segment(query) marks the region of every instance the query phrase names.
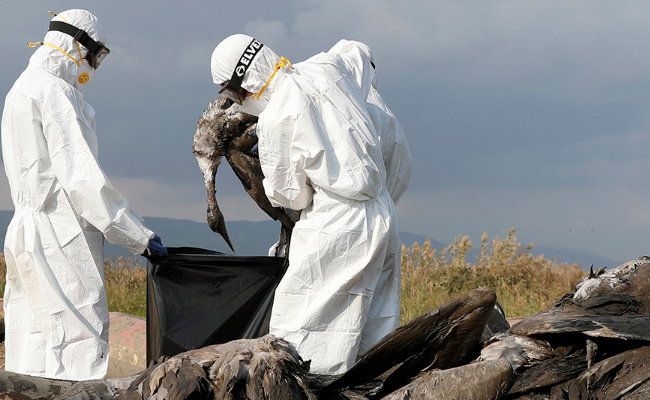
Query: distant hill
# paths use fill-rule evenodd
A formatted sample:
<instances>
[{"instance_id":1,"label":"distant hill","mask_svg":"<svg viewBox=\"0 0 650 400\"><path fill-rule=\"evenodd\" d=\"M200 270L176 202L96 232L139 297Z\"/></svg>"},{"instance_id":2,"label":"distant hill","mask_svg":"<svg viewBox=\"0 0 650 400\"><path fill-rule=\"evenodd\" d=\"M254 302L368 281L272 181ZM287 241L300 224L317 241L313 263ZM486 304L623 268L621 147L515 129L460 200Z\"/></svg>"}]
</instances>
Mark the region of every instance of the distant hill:
<instances>
[{"instance_id":1,"label":"distant hill","mask_svg":"<svg viewBox=\"0 0 650 400\"><path fill-rule=\"evenodd\" d=\"M570 264L579 263L582 269L588 270L593 264L595 270L601 267L614 268L641 255L632 255L629 260L622 260L618 261L596 255L595 254L573 249L561 249L544 246L536 246L530 253L536 256L542 255L547 259L552 259L557 258L559 262L564 262Z\"/></svg>"},{"instance_id":2,"label":"distant hill","mask_svg":"<svg viewBox=\"0 0 650 400\"><path fill-rule=\"evenodd\" d=\"M211 231L207 223L176 219L156 217L145 217L145 224L161 237L165 245L172 247L194 247L218 251L231 254L232 253L223 239L217 234ZM280 226L279 222L270 220L261 222L241 221L227 221L227 226L230 238L236 251L235 255L268 255L268 250L279 238ZM613 268L628 260L617 261L576 249L562 249L544 246L537 246L530 253L536 256L541 255L548 259L557 259L558 262L579 263L583 269L588 269L592 264L596 267L605 267ZM127 257L130 253L126 249L106 242L104 249L104 256L110 258ZM0 243L4 244L4 239L7 227L14 211L0 211ZM400 232L402 243L409 247L416 242L423 244L427 237L407 232ZM431 238L432 248L440 250L448 245ZM469 260L473 261L478 249L474 248L469 255ZM140 260L145 263L144 258ZM633 255L630 259L637 256Z\"/></svg>"}]
</instances>

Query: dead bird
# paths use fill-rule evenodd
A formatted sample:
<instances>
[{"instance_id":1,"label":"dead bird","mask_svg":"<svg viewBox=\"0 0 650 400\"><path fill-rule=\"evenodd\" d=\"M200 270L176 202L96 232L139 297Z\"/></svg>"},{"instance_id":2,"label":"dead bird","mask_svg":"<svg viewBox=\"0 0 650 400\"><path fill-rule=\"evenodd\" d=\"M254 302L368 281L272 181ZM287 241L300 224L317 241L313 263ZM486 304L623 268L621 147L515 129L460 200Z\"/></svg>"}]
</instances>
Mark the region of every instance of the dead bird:
<instances>
[{"instance_id":1,"label":"dead bird","mask_svg":"<svg viewBox=\"0 0 650 400\"><path fill-rule=\"evenodd\" d=\"M16 392L17 398L30 399L42 398L47 399L178 399L335 399L342 400L380 398L411 383L422 371L454 367L474 358L480 347L480 338L497 298L491 290L480 288L469 292L428 313L415 318L390 334L367 352L350 371L340 376L323 376L309 373L309 360L302 360L293 347L283 340L269 335L256 339L242 339L185 352L159 362L140 373L129 377L80 382L54 381L21 375L24 388L32 385L49 386L49 394L41 392L34 396ZM0 388L4 380L0 374Z\"/></svg>"},{"instance_id":2,"label":"dead bird","mask_svg":"<svg viewBox=\"0 0 650 400\"><path fill-rule=\"evenodd\" d=\"M35 377L29 375L21 374L0 369L0 399L36 399L51 400L74 385L76 382Z\"/></svg>"},{"instance_id":3,"label":"dead bird","mask_svg":"<svg viewBox=\"0 0 650 400\"><path fill-rule=\"evenodd\" d=\"M525 336L545 341L552 349L554 354L544 362L526 369L515 376L513 384L506 398L550 398L557 399L582 398L597 399L620 398L608 396L605 392L612 393L610 381L621 371L620 354L627 353L629 362L635 364L626 366L627 372L620 372L629 384L628 398L642 398L649 388L640 389L646 375L633 372L646 364L646 350L639 350L650 345L650 335L647 328L650 323L648 296L647 292L650 288L650 264L647 257L640 257L611 270L599 269L578 282L574 291L557 300L546 309L522 320L508 331L508 335ZM571 397L577 393L583 397Z\"/></svg>"},{"instance_id":4,"label":"dead bird","mask_svg":"<svg viewBox=\"0 0 650 400\"><path fill-rule=\"evenodd\" d=\"M84 382L61 382L21 376L0 374L0 387L11 388L16 395L19 388L48 388L51 394L25 395L21 398L58 398L101 399L189 398L208 399L262 399L267 398L357 400L429 398L520 399L569 399L574 398L607 399L612 398L629 399L646 398L650 390L650 335L644 332L648 322L643 299L635 297L643 290L650 263L642 262L635 265L593 274L585 280L600 278L599 290L591 290L583 296L576 296L585 281L577 285L575 292L565 295L546 310L525 319L505 333L498 334L484 342L480 357L481 336L495 309L496 295L488 289L475 289L401 326L375 345L347 373L337 376L312 375L308 371L309 360L302 360L292 347L282 340L271 336L235 341L182 353L161 362L132 377Z\"/></svg>"},{"instance_id":5,"label":"dead bird","mask_svg":"<svg viewBox=\"0 0 650 400\"><path fill-rule=\"evenodd\" d=\"M210 102L200 117L193 138L193 152L203 176L208 196L207 220L211 229L222 236L232 250L234 249L228 234L224 217L218 205L216 197L216 176L222 157L225 157L248 194L262 210L274 220L279 220L283 226L281 241L287 242L294 224L294 212L278 207L273 207L268 199L262 186L263 176L258 155L251 149L258 143L255 133L257 117L242 112L235 106L233 102L224 96Z\"/></svg>"},{"instance_id":6,"label":"dead bird","mask_svg":"<svg viewBox=\"0 0 650 400\"><path fill-rule=\"evenodd\" d=\"M451 368L464 364L473 359L481 344L481 337L496 303L496 294L487 288L478 288L448 302L431 312L423 314L401 326L378 342L361 357L350 370L328 385L327 390L331 390L359 387L375 379L380 385L371 391L374 398L380 398L408 384L422 371Z\"/></svg>"},{"instance_id":7,"label":"dead bird","mask_svg":"<svg viewBox=\"0 0 650 400\"><path fill-rule=\"evenodd\" d=\"M424 399L458 399L491 400L498 399L508 393L515 380L516 371L522 368L542 363L553 356L553 350L544 342L533 338L516 336L505 334L497 334L488 342L475 362L446 369L432 369L423 371L408 384L382 398L386 400L403 400L419 398Z\"/></svg>"},{"instance_id":8,"label":"dead bird","mask_svg":"<svg viewBox=\"0 0 650 400\"><path fill-rule=\"evenodd\" d=\"M606 359L593 366L576 378L562 385L556 389L556 396L557 400L582 399L650 399L650 347L645 346L626 351Z\"/></svg>"}]
</instances>

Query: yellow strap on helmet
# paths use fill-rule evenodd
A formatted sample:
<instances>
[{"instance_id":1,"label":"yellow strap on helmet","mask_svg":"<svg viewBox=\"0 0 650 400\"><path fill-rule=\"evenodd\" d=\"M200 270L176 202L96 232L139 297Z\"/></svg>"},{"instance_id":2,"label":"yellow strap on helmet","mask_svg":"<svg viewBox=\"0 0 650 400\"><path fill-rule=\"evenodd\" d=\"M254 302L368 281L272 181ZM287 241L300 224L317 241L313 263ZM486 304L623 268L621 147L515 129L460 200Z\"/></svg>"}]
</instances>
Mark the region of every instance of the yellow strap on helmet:
<instances>
[{"instance_id":1,"label":"yellow strap on helmet","mask_svg":"<svg viewBox=\"0 0 650 400\"><path fill-rule=\"evenodd\" d=\"M261 89L259 93L253 95L252 98L255 99L259 100L261 95L265 90L268 86L274 77L277 72L283 67L287 65L292 69L293 69L293 67L288 59L284 58L286 57L281 57L280 61L276 66L275 70L267 82L262 89Z\"/></svg>"}]
</instances>

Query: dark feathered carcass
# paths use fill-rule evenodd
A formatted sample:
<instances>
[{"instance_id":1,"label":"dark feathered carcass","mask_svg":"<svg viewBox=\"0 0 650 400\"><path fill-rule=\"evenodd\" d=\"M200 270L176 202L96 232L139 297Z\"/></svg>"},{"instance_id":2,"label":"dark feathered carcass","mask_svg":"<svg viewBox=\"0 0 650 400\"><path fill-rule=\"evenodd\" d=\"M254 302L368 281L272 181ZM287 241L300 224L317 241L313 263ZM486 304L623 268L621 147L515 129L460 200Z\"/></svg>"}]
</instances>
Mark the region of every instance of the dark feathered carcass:
<instances>
[{"instance_id":1,"label":"dark feathered carcass","mask_svg":"<svg viewBox=\"0 0 650 400\"><path fill-rule=\"evenodd\" d=\"M246 191L259 207L274 220L279 220L283 228L281 241L287 242L294 224L293 218L295 214L291 211L278 207L273 207L266 196L262 185L263 177L259 159L256 153L251 150L257 142L255 131L257 118L239 111L232 101L223 96L209 104L199 119L193 139L193 151L200 169L203 175L208 197L207 221L211 229L221 235L234 252L234 249L228 234L224 217L218 205L216 197L216 175L223 156L227 160Z\"/></svg>"}]
</instances>

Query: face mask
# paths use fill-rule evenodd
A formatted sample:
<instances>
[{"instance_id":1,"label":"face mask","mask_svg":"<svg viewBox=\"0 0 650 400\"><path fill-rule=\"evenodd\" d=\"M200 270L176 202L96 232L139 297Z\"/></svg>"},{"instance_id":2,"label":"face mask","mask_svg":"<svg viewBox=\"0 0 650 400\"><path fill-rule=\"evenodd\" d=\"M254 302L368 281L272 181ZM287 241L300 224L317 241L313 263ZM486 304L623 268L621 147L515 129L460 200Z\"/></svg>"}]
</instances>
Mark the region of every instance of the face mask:
<instances>
[{"instance_id":1,"label":"face mask","mask_svg":"<svg viewBox=\"0 0 650 400\"><path fill-rule=\"evenodd\" d=\"M255 99L248 97L240 104L236 104L236 107L243 112L255 116L259 116L264 109L265 109L268 104L268 99L264 95L261 100Z\"/></svg>"},{"instance_id":2,"label":"face mask","mask_svg":"<svg viewBox=\"0 0 650 400\"><path fill-rule=\"evenodd\" d=\"M260 92L248 97L240 104L238 104L239 109L246 113L257 116L265 109L270 99L270 95L268 90L266 90L278 71L283 67L288 65L292 70L293 67L287 58L281 57L280 62L276 66L275 70Z\"/></svg>"},{"instance_id":3,"label":"face mask","mask_svg":"<svg viewBox=\"0 0 650 400\"><path fill-rule=\"evenodd\" d=\"M85 86L92 81L95 75L95 69L90 66L88 62L85 62L77 68L76 79L74 82L74 87L81 91L82 91Z\"/></svg>"}]
</instances>

